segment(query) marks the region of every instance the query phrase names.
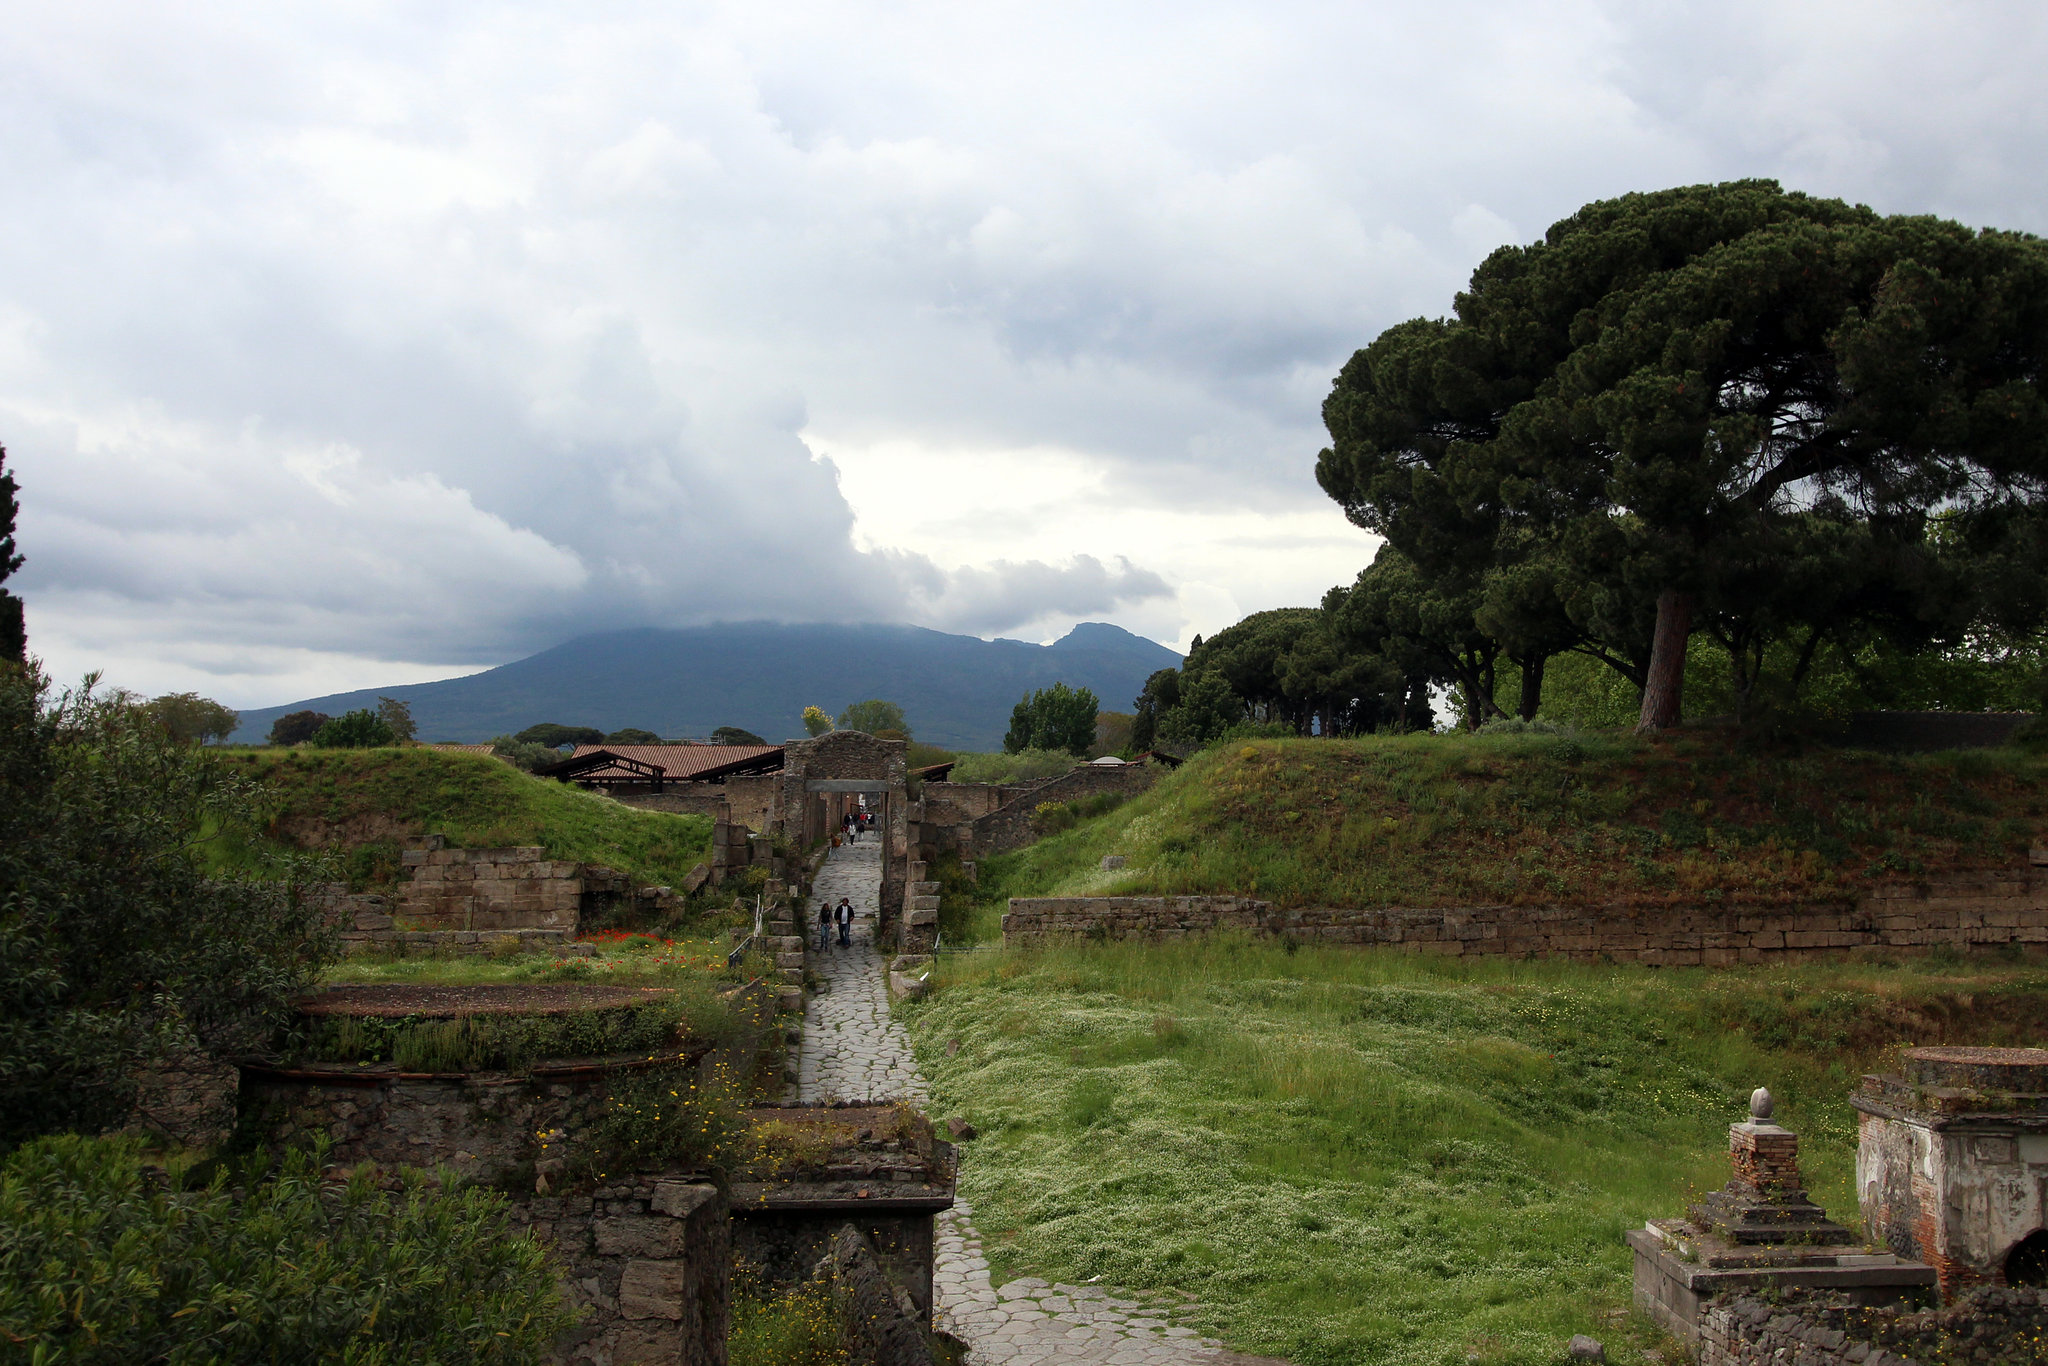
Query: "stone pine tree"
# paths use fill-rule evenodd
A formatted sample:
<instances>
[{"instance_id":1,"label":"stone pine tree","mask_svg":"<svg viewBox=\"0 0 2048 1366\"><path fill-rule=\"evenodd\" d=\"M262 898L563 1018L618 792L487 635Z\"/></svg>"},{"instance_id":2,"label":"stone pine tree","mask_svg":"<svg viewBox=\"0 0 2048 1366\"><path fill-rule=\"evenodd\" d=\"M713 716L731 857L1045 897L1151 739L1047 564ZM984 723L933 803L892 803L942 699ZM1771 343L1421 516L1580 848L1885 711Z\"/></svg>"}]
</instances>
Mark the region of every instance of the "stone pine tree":
<instances>
[{"instance_id":1,"label":"stone pine tree","mask_svg":"<svg viewBox=\"0 0 2048 1366\"><path fill-rule=\"evenodd\" d=\"M25 561L16 549L15 528L18 511L18 483L6 469L6 452L0 448L0 586L6 581ZM0 587L0 661L23 663L26 659L26 637L24 609L22 599Z\"/></svg>"},{"instance_id":2,"label":"stone pine tree","mask_svg":"<svg viewBox=\"0 0 2048 1366\"><path fill-rule=\"evenodd\" d=\"M1531 246L1502 248L1481 264L1447 320L1417 320L1389 330L1344 368L1324 409L1333 442L1319 460L1318 479L1355 522L1384 534L1426 571L1477 524L1532 531L1611 593L1649 600L1648 612L1615 606L1609 621L1649 618L1640 728L1654 731L1680 722L1685 651L1701 603L1774 527L1826 501L1856 518L1893 519L1939 507L1973 514L2039 502L2048 479L2048 411L2039 386L2048 351L2048 245L2026 234L1980 231L1926 217L1883 217L1866 208L1785 192L1772 181L1749 181L1632 195L1588 205Z\"/></svg>"}]
</instances>

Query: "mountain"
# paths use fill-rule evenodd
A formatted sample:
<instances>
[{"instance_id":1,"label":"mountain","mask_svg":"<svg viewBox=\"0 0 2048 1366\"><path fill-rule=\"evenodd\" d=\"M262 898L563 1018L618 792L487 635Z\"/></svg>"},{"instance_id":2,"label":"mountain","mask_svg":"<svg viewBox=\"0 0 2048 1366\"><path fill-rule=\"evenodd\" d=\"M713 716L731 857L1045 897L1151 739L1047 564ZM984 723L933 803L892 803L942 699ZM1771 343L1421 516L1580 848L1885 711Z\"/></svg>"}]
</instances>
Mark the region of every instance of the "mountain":
<instances>
[{"instance_id":1,"label":"mountain","mask_svg":"<svg viewBox=\"0 0 2048 1366\"><path fill-rule=\"evenodd\" d=\"M1128 710L1151 672L1180 664L1181 657L1165 647L1106 623L1082 623L1052 645L955 635L909 626L752 623L670 630L644 629L588 635L480 674L429 683L348 692L243 713L235 741L261 742L276 716L309 708L332 715L376 705L380 694L407 702L424 740L478 742L546 721L614 730L637 726L668 736L704 736L720 725L740 726L774 740L800 735L803 707L817 705L835 715L850 702L879 696L902 706L917 739L948 748L981 751L999 749L1014 704L1028 691L1059 681L1094 690L1106 710Z\"/></svg>"}]
</instances>

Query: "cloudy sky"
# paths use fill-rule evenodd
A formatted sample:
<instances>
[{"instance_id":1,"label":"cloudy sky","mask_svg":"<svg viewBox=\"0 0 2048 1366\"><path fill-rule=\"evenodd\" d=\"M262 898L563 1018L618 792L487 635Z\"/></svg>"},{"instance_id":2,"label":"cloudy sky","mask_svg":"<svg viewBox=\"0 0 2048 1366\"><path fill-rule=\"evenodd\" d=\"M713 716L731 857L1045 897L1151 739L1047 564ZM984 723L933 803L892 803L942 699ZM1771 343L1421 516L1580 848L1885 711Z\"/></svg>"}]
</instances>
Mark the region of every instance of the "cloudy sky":
<instances>
[{"instance_id":1,"label":"cloudy sky","mask_svg":"<svg viewBox=\"0 0 2048 1366\"><path fill-rule=\"evenodd\" d=\"M1968 223L2048 231L2048 6L2023 2L1427 3L688 3L124 4L9 5L0 83L0 439L21 482L31 645L62 679L96 666L141 692L197 689L241 706L476 670L595 628L757 618L909 621L975 634L1051 639L1076 620L1108 619L1172 644L1351 578L1373 548L1314 487L1319 403L1342 360L1391 322L1436 313L1491 247L1531 238L1590 198L1742 175Z\"/></svg>"}]
</instances>

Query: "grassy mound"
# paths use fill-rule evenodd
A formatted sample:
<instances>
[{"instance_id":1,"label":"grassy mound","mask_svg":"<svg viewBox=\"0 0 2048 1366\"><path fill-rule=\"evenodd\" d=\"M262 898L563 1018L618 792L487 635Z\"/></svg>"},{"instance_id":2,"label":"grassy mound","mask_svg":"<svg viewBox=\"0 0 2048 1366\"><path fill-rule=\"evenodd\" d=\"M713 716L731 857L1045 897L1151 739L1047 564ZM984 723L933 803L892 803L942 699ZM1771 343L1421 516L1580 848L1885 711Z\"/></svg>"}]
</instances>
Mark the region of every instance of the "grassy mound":
<instances>
[{"instance_id":1,"label":"grassy mound","mask_svg":"<svg viewBox=\"0 0 2048 1366\"><path fill-rule=\"evenodd\" d=\"M227 865L259 863L266 846L335 850L350 881L358 887L387 884L398 878L400 848L405 838L439 832L456 847L540 846L553 858L612 866L645 883L673 885L709 854L711 823L708 818L639 810L565 784L533 777L493 758L418 748L359 750L229 750L223 760L267 788L265 834L254 844L223 839L218 858Z\"/></svg>"},{"instance_id":2,"label":"grassy mound","mask_svg":"<svg viewBox=\"0 0 2048 1366\"><path fill-rule=\"evenodd\" d=\"M1782 1097L1781 1120L1801 1133L1809 1188L1839 1221L1855 1222L1853 1084L1899 1043L2039 1044L2048 1030L2048 969L2022 964L1836 965L1714 971L1446 960L1376 950L1299 949L1222 936L1147 948L1120 944L980 953L943 960L940 990L904 1011L939 1114L962 1114L981 1130L962 1165L962 1184L1000 1278L1023 1273L1199 1297L1201 1327L1242 1350L1284 1355L1300 1364L1552 1363L1572 1332L1593 1332L1620 1364L1641 1361L1657 1335L1628 1314L1631 1262L1622 1234L1727 1181L1726 1130L1758 1083Z\"/></svg>"},{"instance_id":3,"label":"grassy mound","mask_svg":"<svg viewBox=\"0 0 2048 1366\"><path fill-rule=\"evenodd\" d=\"M1265 740L1208 751L1113 813L982 865L982 900L1019 895L1240 893L1291 905L1408 906L1627 901L1648 905L1713 901L1761 904L1842 900L1881 877L2015 865L2042 831L2048 759L2011 749L1897 757L1857 751L1753 752L1726 733L1708 730L1668 736L1427 735L1329 740ZM1105 854L1125 855L1123 869L1100 869Z\"/></svg>"}]
</instances>

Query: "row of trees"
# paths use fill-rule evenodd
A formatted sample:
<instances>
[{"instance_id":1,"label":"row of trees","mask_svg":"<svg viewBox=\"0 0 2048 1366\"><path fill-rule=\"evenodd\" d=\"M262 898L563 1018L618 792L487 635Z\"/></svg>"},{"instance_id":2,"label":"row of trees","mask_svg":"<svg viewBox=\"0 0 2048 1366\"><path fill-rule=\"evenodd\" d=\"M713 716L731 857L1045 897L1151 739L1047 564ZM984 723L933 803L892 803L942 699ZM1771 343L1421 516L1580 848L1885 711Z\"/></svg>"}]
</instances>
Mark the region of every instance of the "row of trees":
<instances>
[{"instance_id":1,"label":"row of trees","mask_svg":"<svg viewBox=\"0 0 2048 1366\"><path fill-rule=\"evenodd\" d=\"M1501 248L1480 265L1449 316L1391 327L1343 367L1322 410L1332 443L1318 457L1317 480L1354 523L1386 538L1373 564L1317 607L1260 613L1193 647L1183 669L1156 675L1138 701L1138 743L1202 740L1249 721L1323 733L1428 725L1430 689L1452 687L1467 725L1542 709L1550 663L1566 656L1594 662L1637 691L1639 729L1672 727L1684 716L1687 661L1704 641L1725 661L1715 703L1746 719L1824 691L1882 705L1970 705L1986 672L2027 673L2038 706L2048 615L2048 402L2048 242L1921 217L1895 217L1749 180L1590 203L1530 246ZM1929 680L1929 658L1970 682L1952 702Z\"/></svg>"}]
</instances>

